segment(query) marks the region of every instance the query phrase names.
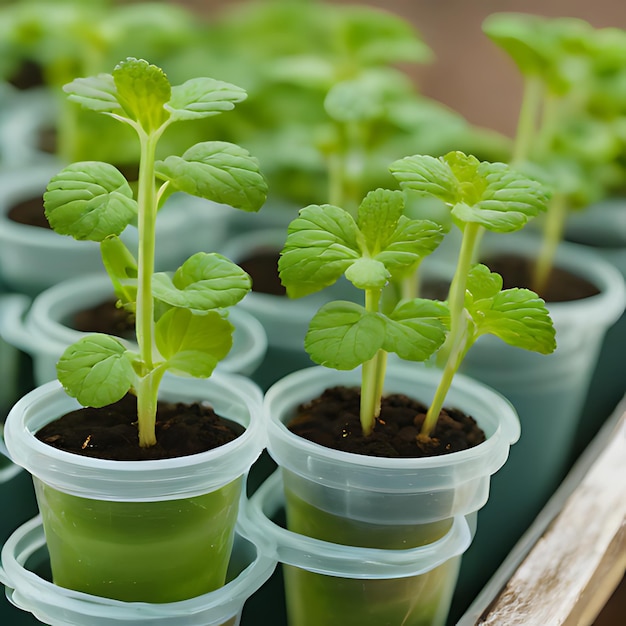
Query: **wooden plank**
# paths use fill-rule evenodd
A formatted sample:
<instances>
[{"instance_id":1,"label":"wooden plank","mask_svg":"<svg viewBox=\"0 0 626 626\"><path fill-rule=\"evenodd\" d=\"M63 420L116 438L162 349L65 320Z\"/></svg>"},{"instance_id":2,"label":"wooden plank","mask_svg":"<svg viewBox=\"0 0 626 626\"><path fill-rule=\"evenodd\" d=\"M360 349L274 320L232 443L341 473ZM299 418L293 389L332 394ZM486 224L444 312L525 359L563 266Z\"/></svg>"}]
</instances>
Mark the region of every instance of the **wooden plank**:
<instances>
[{"instance_id":1,"label":"wooden plank","mask_svg":"<svg viewBox=\"0 0 626 626\"><path fill-rule=\"evenodd\" d=\"M583 625L591 623L622 579L626 565L626 410L623 403L614 417L596 439L585 457L573 469L562 488L548 504L543 514L520 542L512 554L512 559L491 580L487 594L483 593L459 622L460 626L473 624L518 626ZM502 574L508 568L514 568L505 579Z\"/></svg>"}]
</instances>

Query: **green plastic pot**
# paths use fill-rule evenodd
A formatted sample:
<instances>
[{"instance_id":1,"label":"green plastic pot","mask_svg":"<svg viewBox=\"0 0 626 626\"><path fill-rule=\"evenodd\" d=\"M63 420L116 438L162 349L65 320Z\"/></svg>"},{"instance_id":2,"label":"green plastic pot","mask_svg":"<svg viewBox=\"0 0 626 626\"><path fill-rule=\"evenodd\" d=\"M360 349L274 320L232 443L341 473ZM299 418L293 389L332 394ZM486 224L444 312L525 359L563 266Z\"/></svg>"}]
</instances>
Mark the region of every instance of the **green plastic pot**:
<instances>
[{"instance_id":1,"label":"green plastic pot","mask_svg":"<svg viewBox=\"0 0 626 626\"><path fill-rule=\"evenodd\" d=\"M6 445L13 460L32 474L45 531L54 584L90 594L124 601L173 602L195 597L219 588L224 583L233 539L243 478L263 448L259 421L261 391L247 379L236 375L216 374L208 380L165 378L162 385L162 398L185 402L206 401L222 416L242 424L247 429L235 441L205 453L165 460L124 462L89 458L57 450L37 440L33 433L47 423L79 405L67 396L56 380L41 386L22 398L9 413L5 430Z\"/></svg>"}]
</instances>

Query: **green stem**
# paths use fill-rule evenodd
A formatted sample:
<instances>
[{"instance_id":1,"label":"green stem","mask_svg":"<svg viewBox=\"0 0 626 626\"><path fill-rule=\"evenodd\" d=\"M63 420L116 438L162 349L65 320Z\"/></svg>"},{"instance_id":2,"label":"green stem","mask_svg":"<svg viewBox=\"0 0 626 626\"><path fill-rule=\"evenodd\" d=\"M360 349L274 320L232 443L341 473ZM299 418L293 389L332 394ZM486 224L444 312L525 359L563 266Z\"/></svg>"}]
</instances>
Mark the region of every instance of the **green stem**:
<instances>
[{"instance_id":1,"label":"green stem","mask_svg":"<svg viewBox=\"0 0 626 626\"><path fill-rule=\"evenodd\" d=\"M526 160L528 157L535 134L538 114L542 99L543 89L543 84L539 77L535 76L525 77L523 92L522 104L520 109L511 164L518 165Z\"/></svg>"},{"instance_id":2,"label":"green stem","mask_svg":"<svg viewBox=\"0 0 626 626\"><path fill-rule=\"evenodd\" d=\"M554 260L558 246L563 237L563 233L567 212L567 204L565 194L555 194L550 203L546 217L541 248L536 261L534 269L531 288L540 295L544 293L554 264Z\"/></svg>"},{"instance_id":3,"label":"green stem","mask_svg":"<svg viewBox=\"0 0 626 626\"><path fill-rule=\"evenodd\" d=\"M464 330L455 337L455 341L450 352L437 388L420 431L420 436L429 438L435 427L454 377L463 358L468 348L466 339L467 335L465 330L466 324ZM462 311L459 326L464 320L464 316Z\"/></svg>"},{"instance_id":4,"label":"green stem","mask_svg":"<svg viewBox=\"0 0 626 626\"><path fill-rule=\"evenodd\" d=\"M141 131L139 132L141 148L138 185L138 238L139 242L138 257L138 284L136 308L136 335L142 366L140 377L141 381L137 386L139 435L140 445L144 447L156 444L154 431L156 419L156 401L159 376L153 376L154 365L153 352L154 330L154 307L151 282L154 271L155 245L155 233L157 209L157 197L155 187L155 174L154 170L157 135L149 135Z\"/></svg>"},{"instance_id":5,"label":"green stem","mask_svg":"<svg viewBox=\"0 0 626 626\"><path fill-rule=\"evenodd\" d=\"M465 331L462 323L465 300L467 277L476 255L476 248L484 230L478 223L468 223L464 228L460 251L454 276L451 283L448 298L450 317L450 331L440 351L437 359L439 363L448 362L454 348Z\"/></svg>"},{"instance_id":6,"label":"green stem","mask_svg":"<svg viewBox=\"0 0 626 626\"><path fill-rule=\"evenodd\" d=\"M375 421L380 413L380 406L386 366L386 352L379 350L373 358L363 364L362 369L360 418L363 433L366 437L373 432ZM373 312L378 312L381 295L381 290L366 290L366 310Z\"/></svg>"}]
</instances>

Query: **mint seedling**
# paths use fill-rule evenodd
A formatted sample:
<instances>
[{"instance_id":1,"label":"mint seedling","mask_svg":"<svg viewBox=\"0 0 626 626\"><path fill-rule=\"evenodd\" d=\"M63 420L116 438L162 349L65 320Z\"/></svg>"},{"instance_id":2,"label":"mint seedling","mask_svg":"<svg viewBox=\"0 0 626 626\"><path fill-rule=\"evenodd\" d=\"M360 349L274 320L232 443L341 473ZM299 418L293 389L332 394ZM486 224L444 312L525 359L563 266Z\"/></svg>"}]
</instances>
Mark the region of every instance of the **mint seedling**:
<instances>
[{"instance_id":1,"label":"mint seedling","mask_svg":"<svg viewBox=\"0 0 626 626\"><path fill-rule=\"evenodd\" d=\"M122 398L130 390L138 399L139 446L147 447L155 444L156 407L159 384L165 372L207 378L231 348L233 328L223 311L241 300L251 288L250 278L242 269L219 254L197 252L172 274L154 273L155 227L159 208L170 193L180 191L248 211L257 211L265 201L267 189L256 160L238 145L216 141L197 143L180 156L172 155L157 162L155 155L162 133L176 122L202 119L230 110L247 96L243 88L208 78L196 78L172 87L162 69L131 57L117 65L112 73L77 79L64 87L70 99L133 128L140 144L139 178L136 197L124 176L110 163L84 162L69 165L51 180L44 196L46 216L55 231L75 238L100 242L104 264L121 305L135 312L138 353L130 351L116 338L96 333L80 340L67 349L57 365L58 377L68 393L85 406L103 407ZM136 221L138 228L138 256L136 260L118 236L127 225Z\"/></svg>"},{"instance_id":2,"label":"mint seedling","mask_svg":"<svg viewBox=\"0 0 626 626\"><path fill-rule=\"evenodd\" d=\"M437 352L447 355L442 377L419 436L429 437L435 425L454 376L465 354L481 334L494 334L513 345L547 354L555 349L555 332L544 302L534 293L525 289L502 290L502 278L472 259L483 228L505 233L516 230L544 208L547 198L543 186L518 174L504 164L480 162L474 157L455 152L438 159L430 156L414 156L395 162L390 168L403 187L425 195L431 195L451 206L452 217L464 234L458 266L452 284L448 303L419 298L401 300L389 311L382 307L382 291L388 283L418 269L423 258L435 250L443 236L441 227L427 220L412 220L403 215L404 197L403 191L377 190L369 193L362 202L355 220L346 210L332 205L314 205L304 208L289 227L287 239L279 261L280 276L290 298L307 295L332 284L343 275L364 293L364 305L340 301L326 303L313 318L305 338L305 347L314 362L343 371L363 365L360 415L363 434L371 434L379 413L388 352L393 352L405 360L425 361Z\"/></svg>"},{"instance_id":3,"label":"mint seedling","mask_svg":"<svg viewBox=\"0 0 626 626\"><path fill-rule=\"evenodd\" d=\"M502 279L483 265L474 265L479 243L484 230L503 233L514 232L524 227L528 221L546 209L549 194L542 184L525 176L503 163L480 162L475 157L458 152L452 152L442 157L419 155L404 158L391 164L390 170L402 188L422 195L435 197L450 207L453 222L462 232L461 247L448 298L450 310L450 331L437 360L444 366L442 380L427 415L421 434L428 435L433 429L453 378L467 352L481 334L494 334L511 345L547 354L556 349L555 332L544 301L528 289L510 289L501 291Z\"/></svg>"},{"instance_id":4,"label":"mint seedling","mask_svg":"<svg viewBox=\"0 0 626 626\"><path fill-rule=\"evenodd\" d=\"M279 273L290 297L300 297L320 290L334 283L343 275L364 293L364 305L343 301L331 302L323 306L313 317L305 339L305 348L313 360L321 365L347 371L363 364L360 418L364 434L371 433L379 412L388 352L395 352L403 359L419 361L427 359L444 342L448 311L443 303L417 299L399 303L391 312L383 313L381 305L382 291L395 272L417 265L438 246L442 238L441 228L432 221L409 219L403 215L404 197L402 192L378 189L369 193L360 205L355 219L345 209L332 205L311 205L301 210L299 216L289 226L287 239L279 261Z\"/></svg>"}]
</instances>

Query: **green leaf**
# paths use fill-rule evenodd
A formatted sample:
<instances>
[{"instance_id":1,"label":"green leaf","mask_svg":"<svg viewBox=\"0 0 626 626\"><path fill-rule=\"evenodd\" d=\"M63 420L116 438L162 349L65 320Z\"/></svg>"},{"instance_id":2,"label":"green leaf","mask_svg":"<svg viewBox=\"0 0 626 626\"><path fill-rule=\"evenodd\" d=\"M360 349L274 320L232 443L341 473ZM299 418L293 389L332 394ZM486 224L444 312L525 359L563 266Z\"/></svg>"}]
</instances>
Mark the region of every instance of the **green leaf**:
<instances>
[{"instance_id":1,"label":"green leaf","mask_svg":"<svg viewBox=\"0 0 626 626\"><path fill-rule=\"evenodd\" d=\"M305 340L305 349L313 361L324 366L340 370L350 370L372 358L383 345L385 338L385 322L383 317L378 314L367 312L365 308L353 303L340 301L326 304L316 314L311 321Z\"/></svg>"},{"instance_id":2,"label":"green leaf","mask_svg":"<svg viewBox=\"0 0 626 626\"><path fill-rule=\"evenodd\" d=\"M155 164L157 176L161 179L169 182L177 190L247 211L258 211L265 202L267 195L267 183L260 172L258 161L243 148L234 144L214 141L196 144L187 150L181 157L171 156Z\"/></svg>"},{"instance_id":3,"label":"green leaf","mask_svg":"<svg viewBox=\"0 0 626 626\"><path fill-rule=\"evenodd\" d=\"M399 183L402 189L408 189L424 195L431 195L450 205L454 204L457 200L459 193L457 180L454 176L450 167L442 158L437 158L427 155L414 155L393 162L389 168L393 175Z\"/></svg>"},{"instance_id":4,"label":"green leaf","mask_svg":"<svg viewBox=\"0 0 626 626\"><path fill-rule=\"evenodd\" d=\"M387 321L385 342L382 348L388 352L395 352L402 359L413 361L425 361L438 350L445 340L449 321L449 311L447 305L441 302L421 299L415 299L399 304L389 316Z\"/></svg>"},{"instance_id":5,"label":"green leaf","mask_svg":"<svg viewBox=\"0 0 626 626\"><path fill-rule=\"evenodd\" d=\"M156 273L153 278L153 294L156 299L175 307L185 308L198 312L205 312L215 309L231 306L237 303L251 290L251 278L239 267L230 260L219 254L198 252L191 257L171 276L165 273Z\"/></svg>"},{"instance_id":6,"label":"green leaf","mask_svg":"<svg viewBox=\"0 0 626 626\"><path fill-rule=\"evenodd\" d=\"M547 188L537 181L531 179L501 163L489 163L485 162L480 164L477 174L486 182L480 197L474 205L459 203L452 210L453 218L462 223L473 222L478 223L487 229L498 232L511 232L521 229L529 220L547 209L549 194Z\"/></svg>"},{"instance_id":7,"label":"green leaf","mask_svg":"<svg viewBox=\"0 0 626 626\"><path fill-rule=\"evenodd\" d=\"M165 108L171 112L172 120L185 120L198 119L216 115L224 111L232 110L236 103L246 100L247 94L245 90L229 83L209 78L194 78L180 85L172 87L171 97Z\"/></svg>"},{"instance_id":8,"label":"green leaf","mask_svg":"<svg viewBox=\"0 0 626 626\"><path fill-rule=\"evenodd\" d=\"M220 360L226 356L232 347L232 333L235 327L214 310L204 314L195 314L186 309L174 308L166 312L157 322L155 328L155 338L157 347L161 355L165 358L168 369L179 375L188 375L199 378L206 378L210 376Z\"/></svg>"},{"instance_id":9,"label":"green leaf","mask_svg":"<svg viewBox=\"0 0 626 626\"><path fill-rule=\"evenodd\" d=\"M346 278L358 288L363 290L372 289L382 289L387 283L391 276L384 264L377 260L366 257L364 257L357 260L347 268L345 274Z\"/></svg>"},{"instance_id":10,"label":"green leaf","mask_svg":"<svg viewBox=\"0 0 626 626\"><path fill-rule=\"evenodd\" d=\"M171 85L162 69L143 60L130 57L118 64L113 71L113 78L117 92L117 99L129 118L138 122L147 134L160 128L171 115L163 106L170 100L171 92Z\"/></svg>"},{"instance_id":11,"label":"green leaf","mask_svg":"<svg viewBox=\"0 0 626 626\"><path fill-rule=\"evenodd\" d=\"M440 244L444 236L443 227L429 220L417 220L409 219L402 216L395 230L391 236L385 243L385 248L375 256L375 259L384 263L385 267L392 272L414 265L433 252Z\"/></svg>"},{"instance_id":12,"label":"green leaf","mask_svg":"<svg viewBox=\"0 0 626 626\"><path fill-rule=\"evenodd\" d=\"M134 304L136 300L138 271L136 259L118 236L109 236L100 242L100 246L101 254L104 266L110 278L116 295L123 305Z\"/></svg>"},{"instance_id":13,"label":"green leaf","mask_svg":"<svg viewBox=\"0 0 626 626\"><path fill-rule=\"evenodd\" d=\"M331 119L340 122L367 122L383 117L385 110L379 92L375 91L372 86L358 79L338 82L328 92L324 102L324 108Z\"/></svg>"},{"instance_id":14,"label":"green leaf","mask_svg":"<svg viewBox=\"0 0 626 626\"><path fill-rule=\"evenodd\" d=\"M57 364L57 374L59 380L69 395L75 398L84 406L102 407L117 401L125 395L134 383L135 377L132 365L125 347L115 338L101 334L94 334L82 338L66 349Z\"/></svg>"},{"instance_id":15,"label":"green leaf","mask_svg":"<svg viewBox=\"0 0 626 626\"><path fill-rule=\"evenodd\" d=\"M358 242L359 231L353 218L341 208L331 205L311 205L301 210L298 217L289 225L287 238L278 263L279 273L282 282L285 286L290 297L300 297L320 290L336 282L344 273L352 263L361 257L361 249Z\"/></svg>"},{"instance_id":16,"label":"green leaf","mask_svg":"<svg viewBox=\"0 0 626 626\"><path fill-rule=\"evenodd\" d=\"M122 108L117 98L117 92L114 80L111 74L102 73L95 76L86 78L78 78L63 86L63 90L69 95L69 100L76 102L83 106L84 108L99 112L121 114Z\"/></svg>"},{"instance_id":17,"label":"green leaf","mask_svg":"<svg viewBox=\"0 0 626 626\"><path fill-rule=\"evenodd\" d=\"M101 241L111 235L119 235L134 219L137 214L137 205L131 189L123 175L114 167L108 163L92 162L81 162L70 165L52 178L43 197L46 216L52 228L60 234L69 235L79 240Z\"/></svg>"},{"instance_id":18,"label":"green leaf","mask_svg":"<svg viewBox=\"0 0 626 626\"><path fill-rule=\"evenodd\" d=\"M485 334L493 334L512 346L545 354L552 353L556 349L555 330L549 312L543 300L531 290L517 288L494 292L496 287L501 286L502 282L499 276L490 272L484 265L476 265L471 271L468 277L466 299L466 307L473 321L475 337Z\"/></svg>"},{"instance_id":19,"label":"green leaf","mask_svg":"<svg viewBox=\"0 0 626 626\"><path fill-rule=\"evenodd\" d=\"M357 217L357 225L365 238L370 254L375 255L386 248L389 241L394 235L399 221L403 214L404 208L404 194L400 191L394 191L382 189L377 189L368 193L359 206Z\"/></svg>"}]
</instances>

